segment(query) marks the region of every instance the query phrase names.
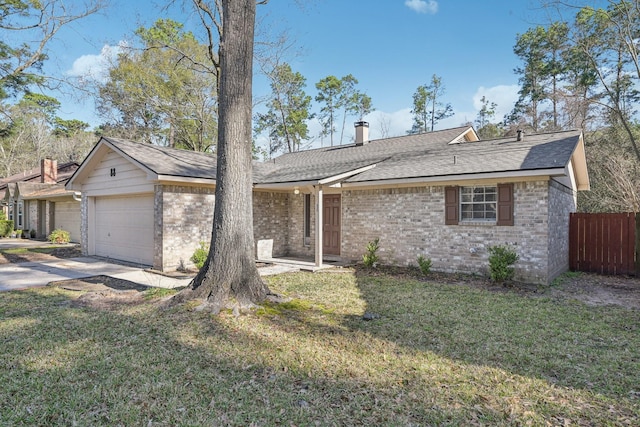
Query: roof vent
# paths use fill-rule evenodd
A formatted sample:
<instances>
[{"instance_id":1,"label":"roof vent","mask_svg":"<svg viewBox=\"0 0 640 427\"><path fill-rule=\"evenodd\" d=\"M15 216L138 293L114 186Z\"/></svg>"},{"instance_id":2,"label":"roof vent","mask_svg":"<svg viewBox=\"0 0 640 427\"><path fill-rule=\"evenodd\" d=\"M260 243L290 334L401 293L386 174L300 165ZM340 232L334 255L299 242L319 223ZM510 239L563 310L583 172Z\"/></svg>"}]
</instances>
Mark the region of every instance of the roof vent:
<instances>
[{"instance_id":1,"label":"roof vent","mask_svg":"<svg viewBox=\"0 0 640 427\"><path fill-rule=\"evenodd\" d=\"M519 141L523 141L524 135L524 131L522 129L518 129L517 132L517 134L516 141L521 142Z\"/></svg>"},{"instance_id":2,"label":"roof vent","mask_svg":"<svg viewBox=\"0 0 640 427\"><path fill-rule=\"evenodd\" d=\"M359 121L355 123L355 146L361 146L365 144L369 141L369 123L365 121Z\"/></svg>"}]
</instances>

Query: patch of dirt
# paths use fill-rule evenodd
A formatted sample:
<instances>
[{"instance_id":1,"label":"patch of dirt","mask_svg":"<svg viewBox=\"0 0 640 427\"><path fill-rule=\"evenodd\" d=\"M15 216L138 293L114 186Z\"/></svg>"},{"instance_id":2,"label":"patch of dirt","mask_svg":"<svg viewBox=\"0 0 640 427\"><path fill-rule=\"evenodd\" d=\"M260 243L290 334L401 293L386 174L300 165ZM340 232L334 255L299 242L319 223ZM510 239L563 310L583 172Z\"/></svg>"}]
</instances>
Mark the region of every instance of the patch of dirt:
<instances>
[{"instance_id":1,"label":"patch of dirt","mask_svg":"<svg viewBox=\"0 0 640 427\"><path fill-rule=\"evenodd\" d=\"M8 253L4 251L0 253L0 264L12 263L35 262L44 262L59 259L73 258L83 256L79 246L80 245L70 245L68 246L49 248L45 247L39 248L32 248L24 252L18 253Z\"/></svg>"},{"instance_id":2,"label":"patch of dirt","mask_svg":"<svg viewBox=\"0 0 640 427\"><path fill-rule=\"evenodd\" d=\"M89 307L104 310L112 310L127 305L132 305L141 303L145 300L142 292L150 289L146 286L122 279L102 275L79 279L72 279L48 283L52 286L68 290L86 292L70 302L71 307Z\"/></svg>"},{"instance_id":3,"label":"patch of dirt","mask_svg":"<svg viewBox=\"0 0 640 427\"><path fill-rule=\"evenodd\" d=\"M576 277L569 277L565 276L556 281L556 285L550 286L546 293L554 297L575 299L590 305L598 306L607 305L616 305L631 309L640 310L640 278L627 276L603 276L595 274L582 273Z\"/></svg>"},{"instance_id":4,"label":"patch of dirt","mask_svg":"<svg viewBox=\"0 0 640 427\"><path fill-rule=\"evenodd\" d=\"M402 278L411 278L425 281L459 285L466 285L485 289L494 292L516 293L533 297L549 297L561 300L571 299L580 301L588 305L597 306L615 305L624 307L629 309L640 310L640 277L626 276L607 276L589 273L569 273L561 276L550 285L546 286L517 282L511 282L504 285L497 285L485 277L465 274L453 274L437 272L432 272L424 277L417 268L394 267L382 266L372 270L357 267L357 274L380 275L387 274Z\"/></svg>"}]
</instances>

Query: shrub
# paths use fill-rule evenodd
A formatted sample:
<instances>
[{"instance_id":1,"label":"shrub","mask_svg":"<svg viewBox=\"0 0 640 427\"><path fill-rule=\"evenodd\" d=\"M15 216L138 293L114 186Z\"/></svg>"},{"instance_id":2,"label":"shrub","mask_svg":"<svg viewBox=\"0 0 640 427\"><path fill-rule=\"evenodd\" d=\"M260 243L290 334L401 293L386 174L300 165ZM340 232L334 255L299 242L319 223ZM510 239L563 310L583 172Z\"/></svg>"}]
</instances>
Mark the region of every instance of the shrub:
<instances>
[{"instance_id":1,"label":"shrub","mask_svg":"<svg viewBox=\"0 0 640 427\"><path fill-rule=\"evenodd\" d=\"M36 231L35 229L31 229L30 232L30 238L34 239L36 236Z\"/></svg>"},{"instance_id":2,"label":"shrub","mask_svg":"<svg viewBox=\"0 0 640 427\"><path fill-rule=\"evenodd\" d=\"M0 210L0 221L2 221L6 220L6 215L4 211Z\"/></svg>"},{"instance_id":3,"label":"shrub","mask_svg":"<svg viewBox=\"0 0 640 427\"><path fill-rule=\"evenodd\" d=\"M379 259L377 252L379 248L379 237L368 243L366 247L366 252L363 256L363 262L365 266L369 268L376 267L377 263Z\"/></svg>"},{"instance_id":4,"label":"shrub","mask_svg":"<svg viewBox=\"0 0 640 427\"><path fill-rule=\"evenodd\" d=\"M48 237L48 239L51 243L55 243L59 244L64 243L69 243L70 241L70 234L68 231L61 229L54 229Z\"/></svg>"},{"instance_id":5,"label":"shrub","mask_svg":"<svg viewBox=\"0 0 640 427\"><path fill-rule=\"evenodd\" d=\"M11 220L0 220L0 237L6 237L10 236L13 231L14 226L14 222Z\"/></svg>"},{"instance_id":6,"label":"shrub","mask_svg":"<svg viewBox=\"0 0 640 427\"><path fill-rule=\"evenodd\" d=\"M424 276L430 273L432 262L430 258L426 258L422 255L417 256L417 262L420 269L420 270Z\"/></svg>"},{"instance_id":7,"label":"shrub","mask_svg":"<svg viewBox=\"0 0 640 427\"><path fill-rule=\"evenodd\" d=\"M198 269L201 269L206 261L209 251L209 245L203 241L201 241L199 246L194 252L190 259L194 263Z\"/></svg>"},{"instance_id":8,"label":"shrub","mask_svg":"<svg viewBox=\"0 0 640 427\"><path fill-rule=\"evenodd\" d=\"M503 283L513 278L515 269L511 266L520 258L513 249L507 246L501 245L497 245L488 247L489 255L489 267L491 280L497 283Z\"/></svg>"},{"instance_id":9,"label":"shrub","mask_svg":"<svg viewBox=\"0 0 640 427\"><path fill-rule=\"evenodd\" d=\"M15 232L15 237L17 238L21 238L22 234L22 230L21 229L17 229Z\"/></svg>"}]
</instances>

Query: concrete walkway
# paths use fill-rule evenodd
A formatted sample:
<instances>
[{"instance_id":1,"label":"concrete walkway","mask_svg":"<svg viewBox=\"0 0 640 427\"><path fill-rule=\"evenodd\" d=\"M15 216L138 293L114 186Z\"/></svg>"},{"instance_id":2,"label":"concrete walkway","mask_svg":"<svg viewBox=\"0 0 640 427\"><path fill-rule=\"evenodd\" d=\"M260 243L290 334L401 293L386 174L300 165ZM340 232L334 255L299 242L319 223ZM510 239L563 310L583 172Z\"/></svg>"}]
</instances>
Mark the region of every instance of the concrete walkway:
<instances>
[{"instance_id":1,"label":"concrete walkway","mask_svg":"<svg viewBox=\"0 0 640 427\"><path fill-rule=\"evenodd\" d=\"M43 262L33 262L0 264L0 291L23 289L33 287L45 286L51 282L103 275L126 280L148 286L167 288L186 287L192 278L174 278L150 272L143 269L124 265L111 263L99 259L87 257L80 257Z\"/></svg>"},{"instance_id":2,"label":"concrete walkway","mask_svg":"<svg viewBox=\"0 0 640 427\"><path fill-rule=\"evenodd\" d=\"M6 291L46 286L52 282L74 279L78 279L101 275L126 280L151 287L174 288L187 286L193 277L180 278L168 276L153 272L143 268L109 262L103 259L90 257L76 257L78 258L59 259L43 262L31 262L0 264L0 291ZM273 263L259 268L260 275L264 276L299 271L301 264L290 263ZM25 239L0 239L0 249L25 248L47 247L49 243L45 242Z\"/></svg>"}]
</instances>

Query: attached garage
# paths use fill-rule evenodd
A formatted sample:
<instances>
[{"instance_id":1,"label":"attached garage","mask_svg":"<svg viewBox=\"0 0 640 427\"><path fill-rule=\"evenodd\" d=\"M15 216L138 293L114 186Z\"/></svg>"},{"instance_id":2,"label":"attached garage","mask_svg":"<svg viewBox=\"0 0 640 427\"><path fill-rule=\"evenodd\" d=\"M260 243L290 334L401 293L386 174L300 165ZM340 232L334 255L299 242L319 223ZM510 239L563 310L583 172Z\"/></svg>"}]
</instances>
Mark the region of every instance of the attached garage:
<instances>
[{"instance_id":1,"label":"attached garage","mask_svg":"<svg viewBox=\"0 0 640 427\"><path fill-rule=\"evenodd\" d=\"M80 242L81 233L80 232L81 222L80 207L80 203L76 201L70 201L66 202L55 202L54 207L54 229L62 229L68 231L72 242Z\"/></svg>"},{"instance_id":2,"label":"attached garage","mask_svg":"<svg viewBox=\"0 0 640 427\"><path fill-rule=\"evenodd\" d=\"M154 194L144 194L126 197L96 197L94 213L95 217L94 238L95 255L146 265L154 265Z\"/></svg>"},{"instance_id":3,"label":"attached garage","mask_svg":"<svg viewBox=\"0 0 640 427\"><path fill-rule=\"evenodd\" d=\"M81 192L81 245L83 253L88 256L98 256L148 266L159 271L172 271L190 266L190 257L201 242L210 238L215 195L216 159L213 155L132 142L119 139L102 137L66 185L66 190Z\"/></svg>"}]
</instances>

